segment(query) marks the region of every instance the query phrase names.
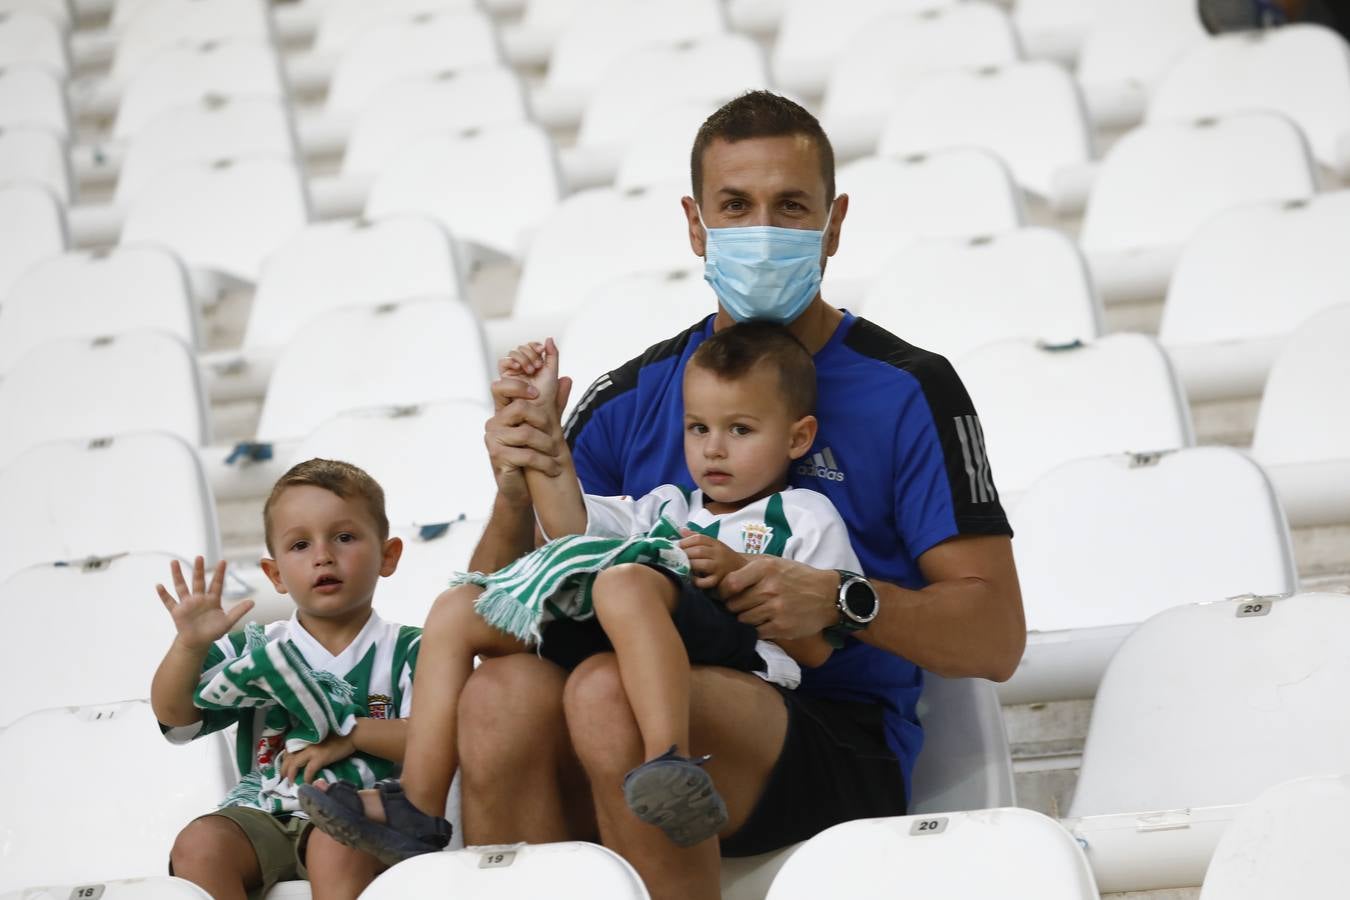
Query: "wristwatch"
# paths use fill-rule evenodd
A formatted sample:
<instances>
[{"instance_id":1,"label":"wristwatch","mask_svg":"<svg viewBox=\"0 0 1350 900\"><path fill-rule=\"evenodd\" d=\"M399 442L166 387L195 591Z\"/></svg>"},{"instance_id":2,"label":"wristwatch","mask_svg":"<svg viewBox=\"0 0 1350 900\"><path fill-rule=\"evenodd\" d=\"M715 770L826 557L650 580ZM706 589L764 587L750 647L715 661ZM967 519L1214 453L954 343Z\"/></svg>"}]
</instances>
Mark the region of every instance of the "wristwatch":
<instances>
[{"instance_id":1,"label":"wristwatch","mask_svg":"<svg viewBox=\"0 0 1350 900\"><path fill-rule=\"evenodd\" d=\"M866 628L876 617L879 610L878 596L872 585L861 575L844 570L837 570L840 580L836 602L839 618L838 624L825 629L823 633L827 641L837 649L843 646L844 640L849 634Z\"/></svg>"}]
</instances>

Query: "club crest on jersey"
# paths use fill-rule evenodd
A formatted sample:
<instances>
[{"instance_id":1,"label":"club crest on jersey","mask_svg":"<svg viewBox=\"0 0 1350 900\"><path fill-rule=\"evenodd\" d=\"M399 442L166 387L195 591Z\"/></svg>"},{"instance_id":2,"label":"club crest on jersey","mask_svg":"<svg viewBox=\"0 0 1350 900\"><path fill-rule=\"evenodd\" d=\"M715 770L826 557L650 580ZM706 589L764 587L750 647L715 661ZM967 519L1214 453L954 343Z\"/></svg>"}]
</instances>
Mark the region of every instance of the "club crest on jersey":
<instances>
[{"instance_id":1,"label":"club crest on jersey","mask_svg":"<svg viewBox=\"0 0 1350 900\"><path fill-rule=\"evenodd\" d=\"M381 694L370 694L367 698L367 707L369 717L373 719L389 719L389 709L392 703L392 698L387 695Z\"/></svg>"},{"instance_id":2,"label":"club crest on jersey","mask_svg":"<svg viewBox=\"0 0 1350 900\"><path fill-rule=\"evenodd\" d=\"M742 527L742 537L744 552L748 554L762 554L772 536L773 528L762 522L745 523Z\"/></svg>"}]
</instances>

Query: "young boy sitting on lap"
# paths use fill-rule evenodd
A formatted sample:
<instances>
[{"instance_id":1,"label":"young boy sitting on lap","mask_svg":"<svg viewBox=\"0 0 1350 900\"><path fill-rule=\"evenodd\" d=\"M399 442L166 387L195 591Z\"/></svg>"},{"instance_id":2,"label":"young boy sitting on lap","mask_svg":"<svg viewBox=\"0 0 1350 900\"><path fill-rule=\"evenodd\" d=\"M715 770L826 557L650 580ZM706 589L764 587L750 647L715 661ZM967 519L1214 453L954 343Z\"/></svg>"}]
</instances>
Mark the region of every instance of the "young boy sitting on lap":
<instances>
[{"instance_id":1,"label":"young boy sitting on lap","mask_svg":"<svg viewBox=\"0 0 1350 900\"><path fill-rule=\"evenodd\" d=\"M684 382L685 459L697 491L666 484L640 499L583 495L569 455L564 454L559 476L527 470L527 484L543 536L556 539L494 575L470 574L438 598L426 624L421 668L400 790L383 783L370 792L320 782L300 788L300 801L317 826L341 842L370 852L388 864L443 847L445 798L457 763L457 704L476 657L525 652L538 642L540 655L570 669L591 653L613 651L644 743L647 761L627 774L622 789L636 818L660 828L680 846L691 846L714 836L727 819L726 808L699 759L689 758L690 664L722 666L755 673L782 688L794 688L801 678L797 663L816 667L832 652L823 635L768 645L724 607L714 593L721 580L756 554L779 555L821 567L858 570L845 525L824 495L786 487L789 464L808 452L816 435L814 365L808 352L785 328L762 321L726 328L700 346L687 367ZM502 365L502 372L527 379L539 392L535 402L557 422L558 353L552 341L519 347Z\"/></svg>"},{"instance_id":2,"label":"young boy sitting on lap","mask_svg":"<svg viewBox=\"0 0 1350 900\"><path fill-rule=\"evenodd\" d=\"M238 723L236 761L245 776L217 810L190 822L177 837L170 859L171 873L196 883L217 899L263 896L277 881L309 878L314 898L355 898L384 867L375 858L339 844L312 828L295 800L295 784L303 780L350 778L367 786L402 760L420 629L382 621L371 606L377 580L394 572L402 550L401 540L389 537L382 489L367 473L347 463L315 459L296 465L276 483L263 509L268 557L260 563L277 590L291 596L298 610L290 620L229 633L254 604L245 600L226 613L221 604L225 562L218 564L208 587L202 557L195 560L190 588L177 562L170 565L177 600L161 584L155 587L178 632L152 683L152 706L168 740L180 744Z\"/></svg>"}]
</instances>

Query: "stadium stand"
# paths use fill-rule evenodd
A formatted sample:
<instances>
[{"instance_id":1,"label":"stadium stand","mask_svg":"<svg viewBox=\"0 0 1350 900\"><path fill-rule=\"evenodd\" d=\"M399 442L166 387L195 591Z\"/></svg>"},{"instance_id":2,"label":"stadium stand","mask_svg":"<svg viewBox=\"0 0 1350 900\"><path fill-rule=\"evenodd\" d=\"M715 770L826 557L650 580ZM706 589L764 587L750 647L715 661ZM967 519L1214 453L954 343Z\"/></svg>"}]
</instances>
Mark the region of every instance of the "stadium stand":
<instances>
[{"instance_id":1,"label":"stadium stand","mask_svg":"<svg viewBox=\"0 0 1350 900\"><path fill-rule=\"evenodd\" d=\"M73 571L91 574L85 583L125 585L124 572L144 573L144 565L118 562L128 554L167 554L188 560L200 554L213 561L221 557L222 547L213 499L194 449L175 435L161 432L139 432L89 440L65 440L35 445L0 468L0 518L6 539L0 547L0 580L31 566L67 565ZM59 584L79 581L60 574L34 578ZM112 605L106 614L116 617L120 605ZM139 689L115 698L139 696ZM109 634L113 631L100 629L89 634ZM159 562L162 574L167 572L167 562ZM71 670L87 680L88 672ZM103 577L113 567L118 574ZM25 702L18 696L8 702ZM79 702L78 697L60 703Z\"/></svg>"},{"instance_id":2,"label":"stadium stand","mask_svg":"<svg viewBox=\"0 0 1350 900\"><path fill-rule=\"evenodd\" d=\"M23 126L11 128L0 128L0 182L23 181L41 185L51 191L63 205L69 205L74 192L66 149L60 135L46 127Z\"/></svg>"},{"instance_id":3,"label":"stadium stand","mask_svg":"<svg viewBox=\"0 0 1350 900\"><path fill-rule=\"evenodd\" d=\"M147 0L139 4L120 32L107 78L112 86L122 85L161 50L178 46L189 46L209 41L239 40L270 44L272 40L272 29L267 2L263 0L237 0L230 2L211 0Z\"/></svg>"},{"instance_id":4,"label":"stadium stand","mask_svg":"<svg viewBox=\"0 0 1350 900\"><path fill-rule=\"evenodd\" d=\"M1028 703L1091 697L1114 651L1139 621L1197 597L1290 593L1297 589L1297 573L1288 528L1271 484L1259 466L1242 452L1226 447L1199 447L1158 454L1116 455L1066 462L1039 478L1013 508L1010 519L1017 536L1014 547L1029 631L1028 645L1017 674L999 689L1004 703Z\"/></svg>"},{"instance_id":5,"label":"stadium stand","mask_svg":"<svg viewBox=\"0 0 1350 900\"><path fill-rule=\"evenodd\" d=\"M473 0L387 0L376 5L360 0L329 0L322 3L312 47L315 52L341 54L373 29L386 24L429 14L476 12L479 5Z\"/></svg>"},{"instance_id":6,"label":"stadium stand","mask_svg":"<svg viewBox=\"0 0 1350 900\"><path fill-rule=\"evenodd\" d=\"M1205 876L1199 900L1250 900L1281 895L1319 897L1350 879L1350 860L1343 851L1350 838L1350 776L1326 775L1291 780L1267 789L1239 814L1220 841Z\"/></svg>"},{"instance_id":7,"label":"stadium stand","mask_svg":"<svg viewBox=\"0 0 1350 900\"><path fill-rule=\"evenodd\" d=\"M1102 332L1102 312L1077 246L1060 232L1044 228L1022 228L986 236L913 240L897 251L874 280L858 307L861 314L913 344L957 360L986 343L1011 338L1027 338L1055 344L1095 340Z\"/></svg>"},{"instance_id":8,"label":"stadium stand","mask_svg":"<svg viewBox=\"0 0 1350 900\"><path fill-rule=\"evenodd\" d=\"M28 181L0 185L0 235L4 236L5 253L0 256L0 298L5 297L18 279L30 266L64 251L67 245L66 219L59 199L49 188Z\"/></svg>"}]
</instances>

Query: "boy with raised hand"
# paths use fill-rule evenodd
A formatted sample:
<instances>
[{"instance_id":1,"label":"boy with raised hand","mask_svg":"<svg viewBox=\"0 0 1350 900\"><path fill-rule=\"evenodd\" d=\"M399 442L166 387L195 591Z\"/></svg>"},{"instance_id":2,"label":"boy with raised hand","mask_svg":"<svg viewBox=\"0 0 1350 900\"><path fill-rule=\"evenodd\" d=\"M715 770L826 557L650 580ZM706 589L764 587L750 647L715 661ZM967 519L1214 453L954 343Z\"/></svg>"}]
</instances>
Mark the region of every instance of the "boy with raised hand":
<instances>
[{"instance_id":1,"label":"boy with raised hand","mask_svg":"<svg viewBox=\"0 0 1350 900\"><path fill-rule=\"evenodd\" d=\"M292 596L297 609L291 620L230 633L254 605L246 600L226 613L220 604L226 564L218 563L208 586L201 556L195 560L190 586L176 561L170 566L177 599L162 584L155 587L178 632L152 683L151 704L168 740L180 744L237 723L236 760L244 777L218 809L187 824L171 851L170 872L199 885L217 899L263 896L278 880L309 879L314 898L355 898L384 867L377 860L314 831L294 799L295 784L321 776L370 784L380 772L392 772L403 754L420 629L383 622L371 606L377 580L394 572L402 550L401 540L389 537L382 489L367 473L345 462L315 459L295 465L276 483L263 509L268 557L260 565L278 591Z\"/></svg>"},{"instance_id":2,"label":"boy with raised hand","mask_svg":"<svg viewBox=\"0 0 1350 900\"><path fill-rule=\"evenodd\" d=\"M689 757L690 665L717 665L753 673L784 690L797 686L801 665L818 666L830 656L831 647L821 634L776 645L759 641L754 627L738 621L711 591L755 554L783 556L821 566L858 571L844 524L823 494L787 488L787 468L809 450L815 435L815 373L810 355L786 329L769 322L735 325L708 340L687 367L684 385L685 458L696 490L668 484L639 499L583 495L569 456L556 477L529 469L525 478L543 535L556 539L491 576L473 572L439 597L426 623L419 687L399 796L321 784L301 787L299 800L318 826L343 843L369 851L388 864L438 847L417 837L440 827L449 783L458 764L456 719L460 692L472 671L474 657L525 652L538 644L541 655L568 670L593 653L614 651L644 744L646 762L629 772L621 788L636 819L658 827L679 846L691 846L714 836L726 820L726 809L700 759ZM558 353L551 340L517 348L501 369L530 381L557 428Z\"/></svg>"}]
</instances>

